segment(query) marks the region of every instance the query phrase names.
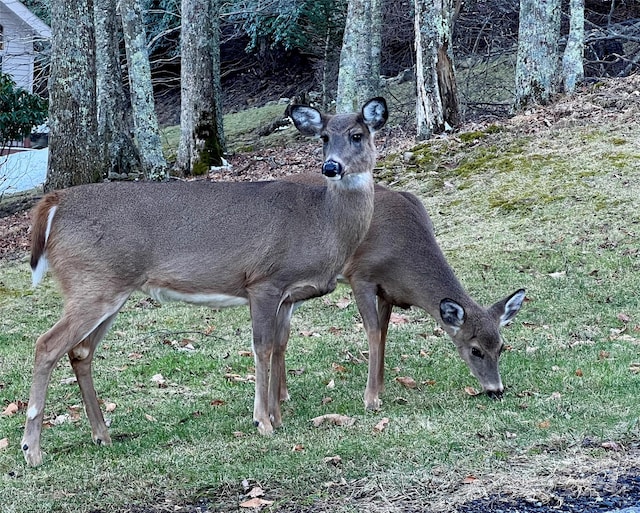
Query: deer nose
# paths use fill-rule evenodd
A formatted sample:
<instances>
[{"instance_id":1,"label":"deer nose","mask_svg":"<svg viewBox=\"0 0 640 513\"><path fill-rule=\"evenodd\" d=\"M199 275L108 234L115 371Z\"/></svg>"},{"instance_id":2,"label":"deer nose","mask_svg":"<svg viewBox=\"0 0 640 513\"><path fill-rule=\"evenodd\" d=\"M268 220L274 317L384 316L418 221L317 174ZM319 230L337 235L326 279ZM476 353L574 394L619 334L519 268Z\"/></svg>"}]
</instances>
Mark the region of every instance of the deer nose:
<instances>
[{"instance_id":1,"label":"deer nose","mask_svg":"<svg viewBox=\"0 0 640 513\"><path fill-rule=\"evenodd\" d=\"M333 160L328 160L323 163L322 169L322 173L329 178L334 178L339 175L342 175L343 169L342 171L342 166L340 163Z\"/></svg>"}]
</instances>

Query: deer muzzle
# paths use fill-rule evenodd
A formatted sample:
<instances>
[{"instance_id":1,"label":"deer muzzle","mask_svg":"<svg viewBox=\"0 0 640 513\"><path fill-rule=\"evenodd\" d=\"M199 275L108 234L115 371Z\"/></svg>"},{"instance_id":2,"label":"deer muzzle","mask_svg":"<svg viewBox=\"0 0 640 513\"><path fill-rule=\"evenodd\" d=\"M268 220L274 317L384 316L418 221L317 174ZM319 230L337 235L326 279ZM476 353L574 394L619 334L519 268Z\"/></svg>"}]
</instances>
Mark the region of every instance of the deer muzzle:
<instances>
[{"instance_id":1,"label":"deer muzzle","mask_svg":"<svg viewBox=\"0 0 640 513\"><path fill-rule=\"evenodd\" d=\"M333 160L328 160L324 162L322 168L322 172L327 178L334 179L342 179L343 169L342 165L338 162Z\"/></svg>"}]
</instances>

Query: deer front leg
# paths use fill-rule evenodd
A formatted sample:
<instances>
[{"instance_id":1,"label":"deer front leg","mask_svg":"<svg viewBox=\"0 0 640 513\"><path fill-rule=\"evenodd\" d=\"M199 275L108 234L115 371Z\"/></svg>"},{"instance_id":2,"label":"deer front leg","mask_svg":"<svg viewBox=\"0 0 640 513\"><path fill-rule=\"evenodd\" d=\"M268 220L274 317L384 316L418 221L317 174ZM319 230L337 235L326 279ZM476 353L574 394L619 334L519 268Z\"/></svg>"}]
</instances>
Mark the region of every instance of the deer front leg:
<instances>
[{"instance_id":1,"label":"deer front leg","mask_svg":"<svg viewBox=\"0 0 640 513\"><path fill-rule=\"evenodd\" d=\"M273 427L277 428L282 425L281 410L280 404L283 399L283 393L288 399L288 394L286 386L286 375L285 354L290 333L290 323L294 305L290 303L283 303L278 310L273 350L271 357L271 375L269 385L269 412Z\"/></svg>"}]
</instances>

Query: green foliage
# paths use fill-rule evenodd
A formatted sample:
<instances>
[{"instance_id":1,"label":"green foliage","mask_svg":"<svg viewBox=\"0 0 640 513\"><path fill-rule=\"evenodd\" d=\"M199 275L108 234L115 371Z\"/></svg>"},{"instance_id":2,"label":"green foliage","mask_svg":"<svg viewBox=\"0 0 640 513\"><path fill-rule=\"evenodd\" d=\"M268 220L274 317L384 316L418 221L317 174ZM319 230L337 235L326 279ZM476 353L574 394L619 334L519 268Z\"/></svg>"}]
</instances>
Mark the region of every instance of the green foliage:
<instances>
[{"instance_id":1,"label":"green foliage","mask_svg":"<svg viewBox=\"0 0 640 513\"><path fill-rule=\"evenodd\" d=\"M33 126L38 125L44 122L48 113L48 101L17 87L9 75L0 73L0 147L7 145L12 141L28 136Z\"/></svg>"},{"instance_id":2,"label":"green foliage","mask_svg":"<svg viewBox=\"0 0 640 513\"><path fill-rule=\"evenodd\" d=\"M343 27L347 2L343 0L283 0L271 1L255 0L252 6L231 17L232 21L240 24L250 40L248 50L254 50L266 41L270 46L280 46L288 50L296 49L308 54L317 55L322 55L326 38L330 37L332 41L338 41ZM237 2L245 6L248 2Z\"/></svg>"}]
</instances>

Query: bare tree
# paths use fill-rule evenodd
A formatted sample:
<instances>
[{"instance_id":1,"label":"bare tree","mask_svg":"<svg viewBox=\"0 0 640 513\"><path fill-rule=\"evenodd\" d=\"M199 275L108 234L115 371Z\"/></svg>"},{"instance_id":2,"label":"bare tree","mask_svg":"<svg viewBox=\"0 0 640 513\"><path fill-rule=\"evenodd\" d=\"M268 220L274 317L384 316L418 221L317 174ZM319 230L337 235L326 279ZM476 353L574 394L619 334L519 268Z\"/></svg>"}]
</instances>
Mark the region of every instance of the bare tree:
<instances>
[{"instance_id":1,"label":"bare tree","mask_svg":"<svg viewBox=\"0 0 640 513\"><path fill-rule=\"evenodd\" d=\"M561 4L560 0L520 0L518 48L515 79L516 85L514 106L516 110L521 109L534 102L543 104L548 103L552 94L557 91L558 85L555 80L558 72L558 42L560 34L560 22Z\"/></svg>"},{"instance_id":2,"label":"bare tree","mask_svg":"<svg viewBox=\"0 0 640 513\"><path fill-rule=\"evenodd\" d=\"M221 105L219 29L220 0L182 0L181 63L181 136L175 168L179 175L205 174L211 166L218 166L222 164L224 145L223 119Z\"/></svg>"},{"instance_id":3,"label":"bare tree","mask_svg":"<svg viewBox=\"0 0 640 513\"><path fill-rule=\"evenodd\" d=\"M434 133L442 132L457 125L460 121L459 104L453 57L452 32L452 20L453 12L451 0L415 0L415 45L416 49L417 121L417 138L422 139L428 138Z\"/></svg>"},{"instance_id":4,"label":"bare tree","mask_svg":"<svg viewBox=\"0 0 640 513\"><path fill-rule=\"evenodd\" d=\"M96 39L96 70L98 135L101 145L100 157L109 177L113 177L115 173L119 175L132 175L136 177L141 170L140 159L132 135L131 110L123 88L119 44L121 32L118 28L118 23L115 3L111 0L94 0L94 16Z\"/></svg>"},{"instance_id":5,"label":"bare tree","mask_svg":"<svg viewBox=\"0 0 640 513\"><path fill-rule=\"evenodd\" d=\"M140 0L119 0L118 8L122 22L127 59L132 108L133 112L135 137L140 154L143 171L146 178L152 180L162 180L167 179L167 164L163 155L157 118L154 107L154 101L145 28Z\"/></svg>"},{"instance_id":6,"label":"bare tree","mask_svg":"<svg viewBox=\"0 0 640 513\"><path fill-rule=\"evenodd\" d=\"M49 120L50 128L48 176L44 187L46 191L99 181L103 173L98 161L99 149L96 109L95 54L94 27L90 0L54 0L51 5L52 50L51 57L50 115Z\"/></svg>"},{"instance_id":7,"label":"bare tree","mask_svg":"<svg viewBox=\"0 0 640 513\"><path fill-rule=\"evenodd\" d=\"M584 0L570 0L570 25L566 48L563 55L562 66L562 72L565 92L570 93L574 92L577 86L584 78L584 66L583 62L584 52Z\"/></svg>"},{"instance_id":8,"label":"bare tree","mask_svg":"<svg viewBox=\"0 0 640 513\"><path fill-rule=\"evenodd\" d=\"M367 100L379 95L380 85L380 58L382 13L381 0L349 0L344 34L340 58L340 64L336 102L336 112L341 113L354 111Z\"/></svg>"}]
</instances>

